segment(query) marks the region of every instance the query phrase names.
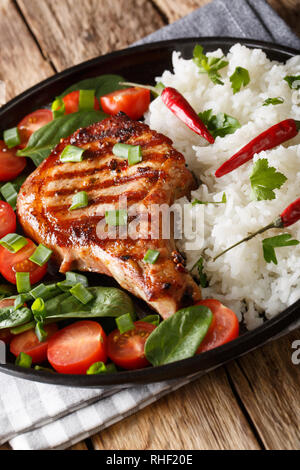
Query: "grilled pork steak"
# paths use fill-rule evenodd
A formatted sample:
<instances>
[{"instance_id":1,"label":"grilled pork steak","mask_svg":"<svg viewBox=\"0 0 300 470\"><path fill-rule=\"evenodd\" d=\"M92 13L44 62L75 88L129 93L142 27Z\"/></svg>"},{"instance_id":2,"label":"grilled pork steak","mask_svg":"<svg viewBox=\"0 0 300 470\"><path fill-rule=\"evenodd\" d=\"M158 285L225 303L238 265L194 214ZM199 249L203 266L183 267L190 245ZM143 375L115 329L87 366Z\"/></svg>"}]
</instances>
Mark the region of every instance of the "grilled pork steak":
<instances>
[{"instance_id":1,"label":"grilled pork steak","mask_svg":"<svg viewBox=\"0 0 300 470\"><path fill-rule=\"evenodd\" d=\"M172 141L163 135L151 130L143 123L131 120L122 114L106 119L85 129L80 129L57 146L49 157L32 173L22 186L18 199L18 215L25 232L34 240L52 249L62 272L73 270L98 272L114 277L122 287L144 300L165 318L171 315L181 307L189 305L201 298L200 290L184 267L184 261L176 249L172 235L169 239L162 239L160 226L158 239L136 239L128 235L122 239L119 232L125 227L115 227L116 235L114 239L99 237L99 223L106 231L112 229L106 225L105 212L107 203L117 210L120 196L127 197L129 222L135 220L137 224L137 233L143 233L146 221L139 215L130 217L130 210L136 206L143 212L154 204L165 204L169 206L178 198L189 193L194 184L193 175L186 169L184 157L172 147ZM117 143L124 143L132 145L141 145L143 158L140 163L128 167L127 159L118 158L112 152L112 146ZM83 162L74 163L62 163L59 156L69 143L85 149ZM73 196L79 191L85 191L88 195L89 202L87 207L73 211L69 211ZM158 259L154 264L146 263L143 259L148 249L158 250L160 254Z\"/></svg>"}]
</instances>

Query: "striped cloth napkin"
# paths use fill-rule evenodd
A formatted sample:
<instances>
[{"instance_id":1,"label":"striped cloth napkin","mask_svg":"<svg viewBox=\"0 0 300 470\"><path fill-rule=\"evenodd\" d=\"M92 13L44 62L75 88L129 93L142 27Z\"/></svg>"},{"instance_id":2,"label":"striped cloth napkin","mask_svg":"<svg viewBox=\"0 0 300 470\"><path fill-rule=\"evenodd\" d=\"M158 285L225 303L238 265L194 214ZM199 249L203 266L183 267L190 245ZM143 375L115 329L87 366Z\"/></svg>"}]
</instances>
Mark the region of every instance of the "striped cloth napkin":
<instances>
[{"instance_id":1,"label":"striped cloth napkin","mask_svg":"<svg viewBox=\"0 0 300 470\"><path fill-rule=\"evenodd\" d=\"M157 400L164 395L181 387L200 376L195 375L179 380L136 387L120 391L113 389L78 389L34 383L0 374L0 445L8 441L13 448L21 450L26 449L34 450L43 449L64 449L96 433ZM261 0L216 0L173 24L164 28L141 41L139 43L182 37L203 36L229 36L265 40L300 49L300 39L296 37L265 1Z\"/></svg>"}]
</instances>

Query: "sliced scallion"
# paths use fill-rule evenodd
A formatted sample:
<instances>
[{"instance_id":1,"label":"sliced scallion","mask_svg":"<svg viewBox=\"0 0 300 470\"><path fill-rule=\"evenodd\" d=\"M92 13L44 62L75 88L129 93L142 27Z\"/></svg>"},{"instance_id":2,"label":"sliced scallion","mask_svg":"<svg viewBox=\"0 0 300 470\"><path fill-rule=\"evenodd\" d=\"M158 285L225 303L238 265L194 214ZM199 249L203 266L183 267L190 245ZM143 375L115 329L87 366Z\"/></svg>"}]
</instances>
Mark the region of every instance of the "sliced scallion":
<instances>
[{"instance_id":1,"label":"sliced scallion","mask_svg":"<svg viewBox=\"0 0 300 470\"><path fill-rule=\"evenodd\" d=\"M120 209L122 210L118 210L106 211L105 214L105 218L107 225L112 226L122 226L127 225L127 223L128 215L126 210Z\"/></svg>"},{"instance_id":2,"label":"sliced scallion","mask_svg":"<svg viewBox=\"0 0 300 470\"><path fill-rule=\"evenodd\" d=\"M77 193L73 196L72 203L72 204L69 209L71 211L86 207L88 206L88 196L86 192L84 191L82 191Z\"/></svg>"},{"instance_id":3,"label":"sliced scallion","mask_svg":"<svg viewBox=\"0 0 300 470\"><path fill-rule=\"evenodd\" d=\"M49 260L52 254L52 250L48 249L48 248L41 244L36 248L36 249L29 259L31 261L41 267Z\"/></svg>"},{"instance_id":4,"label":"sliced scallion","mask_svg":"<svg viewBox=\"0 0 300 470\"><path fill-rule=\"evenodd\" d=\"M40 297L36 299L35 300L31 307L32 312L34 317L37 322L43 322L44 319L46 314L46 309L44 300Z\"/></svg>"},{"instance_id":5,"label":"sliced scallion","mask_svg":"<svg viewBox=\"0 0 300 470\"><path fill-rule=\"evenodd\" d=\"M16 253L29 243L28 242L25 237L22 236L14 233L12 233L7 235L0 240L0 245L12 253Z\"/></svg>"},{"instance_id":6,"label":"sliced scallion","mask_svg":"<svg viewBox=\"0 0 300 470\"><path fill-rule=\"evenodd\" d=\"M131 166L142 161L142 153L141 146L139 145L135 146L131 145L118 143L119 144L115 144L112 150L113 154L121 158L128 159L128 164Z\"/></svg>"},{"instance_id":7,"label":"sliced scallion","mask_svg":"<svg viewBox=\"0 0 300 470\"><path fill-rule=\"evenodd\" d=\"M43 327L43 323L41 322L37 322L36 325L35 329L35 333L40 343L43 342L45 342L48 336L48 334Z\"/></svg>"},{"instance_id":8,"label":"sliced scallion","mask_svg":"<svg viewBox=\"0 0 300 470\"><path fill-rule=\"evenodd\" d=\"M55 119L64 115L65 111L65 104L62 98L58 98L52 103L51 110L52 108L53 118Z\"/></svg>"},{"instance_id":9,"label":"sliced scallion","mask_svg":"<svg viewBox=\"0 0 300 470\"><path fill-rule=\"evenodd\" d=\"M70 289L70 293L78 300L82 303L85 304L86 304L94 298L93 294L89 291L80 283L79 283Z\"/></svg>"},{"instance_id":10,"label":"sliced scallion","mask_svg":"<svg viewBox=\"0 0 300 470\"><path fill-rule=\"evenodd\" d=\"M20 145L21 141L21 140L18 127L15 127L4 131L3 134L3 138L6 145L9 149L10 149L19 145Z\"/></svg>"},{"instance_id":11,"label":"sliced scallion","mask_svg":"<svg viewBox=\"0 0 300 470\"><path fill-rule=\"evenodd\" d=\"M31 368L32 362L32 357L23 352L21 352L16 359L15 364L17 366L27 368Z\"/></svg>"},{"instance_id":12,"label":"sliced scallion","mask_svg":"<svg viewBox=\"0 0 300 470\"><path fill-rule=\"evenodd\" d=\"M88 287L88 280L86 276L84 276L84 275L69 271L70 272L66 272L66 280L74 283L75 284L80 283L86 287Z\"/></svg>"},{"instance_id":13,"label":"sliced scallion","mask_svg":"<svg viewBox=\"0 0 300 470\"><path fill-rule=\"evenodd\" d=\"M85 149L80 148L72 145L67 145L64 149L60 156L60 161L65 163L66 162L80 162L83 160L83 156Z\"/></svg>"},{"instance_id":14,"label":"sliced scallion","mask_svg":"<svg viewBox=\"0 0 300 470\"><path fill-rule=\"evenodd\" d=\"M158 315L149 315L141 319L141 321L153 324L153 325L158 326L160 322L160 316Z\"/></svg>"},{"instance_id":15,"label":"sliced scallion","mask_svg":"<svg viewBox=\"0 0 300 470\"><path fill-rule=\"evenodd\" d=\"M95 375L105 373L112 373L117 372L116 366L113 363L106 365L102 362L97 362L93 364L92 364L85 374L90 375Z\"/></svg>"},{"instance_id":16,"label":"sliced scallion","mask_svg":"<svg viewBox=\"0 0 300 470\"><path fill-rule=\"evenodd\" d=\"M144 257L144 262L151 264L155 264L160 254L160 252L156 250L149 249L146 253Z\"/></svg>"},{"instance_id":17,"label":"sliced scallion","mask_svg":"<svg viewBox=\"0 0 300 470\"><path fill-rule=\"evenodd\" d=\"M25 324L14 328L10 329L10 333L14 335L18 335L24 332L35 328L36 323L35 321L31 321L31 322Z\"/></svg>"},{"instance_id":18,"label":"sliced scallion","mask_svg":"<svg viewBox=\"0 0 300 470\"><path fill-rule=\"evenodd\" d=\"M17 199L18 194L13 184L9 182L8 182L1 187L0 191L6 202L10 204L14 211L16 209L16 205Z\"/></svg>"},{"instance_id":19,"label":"sliced scallion","mask_svg":"<svg viewBox=\"0 0 300 470\"><path fill-rule=\"evenodd\" d=\"M16 310L24 306L25 301L27 300L27 296L23 294L19 294L15 299L14 304L14 309Z\"/></svg>"},{"instance_id":20,"label":"sliced scallion","mask_svg":"<svg viewBox=\"0 0 300 470\"><path fill-rule=\"evenodd\" d=\"M128 313L116 318L116 322L118 329L121 334L126 333L126 332L131 330L134 329L134 324L131 316L130 313Z\"/></svg>"},{"instance_id":21,"label":"sliced scallion","mask_svg":"<svg viewBox=\"0 0 300 470\"><path fill-rule=\"evenodd\" d=\"M87 111L92 110L94 109L95 97L95 90L80 90L79 93L79 111Z\"/></svg>"},{"instance_id":22,"label":"sliced scallion","mask_svg":"<svg viewBox=\"0 0 300 470\"><path fill-rule=\"evenodd\" d=\"M17 272L16 275L16 280L17 290L20 294L29 292L31 289L30 276L29 272Z\"/></svg>"},{"instance_id":23,"label":"sliced scallion","mask_svg":"<svg viewBox=\"0 0 300 470\"><path fill-rule=\"evenodd\" d=\"M39 371L46 372L50 373L55 374L55 371L49 368L44 367L37 365L35 365L34 370Z\"/></svg>"}]
</instances>

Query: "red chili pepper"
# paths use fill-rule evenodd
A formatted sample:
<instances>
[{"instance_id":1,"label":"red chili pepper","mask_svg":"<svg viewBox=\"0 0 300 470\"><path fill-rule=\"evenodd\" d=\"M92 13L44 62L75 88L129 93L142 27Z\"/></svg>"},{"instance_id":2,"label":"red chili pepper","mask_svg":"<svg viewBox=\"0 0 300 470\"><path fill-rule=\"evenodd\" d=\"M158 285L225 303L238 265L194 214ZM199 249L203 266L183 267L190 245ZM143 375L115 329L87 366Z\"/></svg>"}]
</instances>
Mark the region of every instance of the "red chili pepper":
<instances>
[{"instance_id":1,"label":"red chili pepper","mask_svg":"<svg viewBox=\"0 0 300 470\"><path fill-rule=\"evenodd\" d=\"M300 198L298 198L285 209L276 220L272 222L268 225L251 234L228 248L219 254L214 258L214 261L224 254L242 243L250 240L259 234L261 234L270 229L287 227L295 223L300 220Z\"/></svg>"},{"instance_id":2,"label":"red chili pepper","mask_svg":"<svg viewBox=\"0 0 300 470\"><path fill-rule=\"evenodd\" d=\"M223 164L218 169L215 173L215 177L220 177L225 175L236 169L253 158L254 154L258 153L262 151L271 149L296 136L300 128L300 121L296 121L293 119L288 119L277 123L279 124L274 125L256 137Z\"/></svg>"},{"instance_id":3,"label":"red chili pepper","mask_svg":"<svg viewBox=\"0 0 300 470\"><path fill-rule=\"evenodd\" d=\"M152 86L146 85L142 85L130 82L120 82L120 85L131 86L145 88L150 90L157 96L161 95L162 99L165 105L185 124L192 130L196 133L204 138L211 144L213 144L215 140L207 128L198 115L181 93L175 89L171 87L165 87L162 92L158 89Z\"/></svg>"},{"instance_id":4,"label":"red chili pepper","mask_svg":"<svg viewBox=\"0 0 300 470\"><path fill-rule=\"evenodd\" d=\"M164 103L178 118L192 130L204 138L210 143L214 143L214 139L206 127L197 114L185 98L175 89L171 87L166 87L162 92L161 96Z\"/></svg>"},{"instance_id":5,"label":"red chili pepper","mask_svg":"<svg viewBox=\"0 0 300 470\"><path fill-rule=\"evenodd\" d=\"M281 213L280 217L282 221L283 227L287 227L293 224L299 220L300 220L300 198L299 198L291 204Z\"/></svg>"}]
</instances>

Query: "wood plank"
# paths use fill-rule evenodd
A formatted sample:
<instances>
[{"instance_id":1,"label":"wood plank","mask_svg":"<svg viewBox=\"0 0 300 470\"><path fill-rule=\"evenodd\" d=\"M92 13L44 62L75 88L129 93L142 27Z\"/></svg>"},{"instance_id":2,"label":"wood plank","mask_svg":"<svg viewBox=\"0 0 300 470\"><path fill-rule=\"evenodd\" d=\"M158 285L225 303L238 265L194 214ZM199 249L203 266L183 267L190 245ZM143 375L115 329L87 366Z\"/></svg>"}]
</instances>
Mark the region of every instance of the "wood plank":
<instances>
[{"instance_id":1,"label":"wood plank","mask_svg":"<svg viewBox=\"0 0 300 470\"><path fill-rule=\"evenodd\" d=\"M156 403L103 431L91 439L96 450L128 450L132 449L137 450L153 449L162 450L177 449L181 450L204 449L256 449L260 448L246 420L237 403L227 379L225 369L222 368L207 375L195 382L163 398Z\"/></svg>"},{"instance_id":2,"label":"wood plank","mask_svg":"<svg viewBox=\"0 0 300 470\"><path fill-rule=\"evenodd\" d=\"M96 56L107 53L113 50L125 48L130 44L163 26L164 22L161 16L148 0L87 0L29 0L17 0L19 5L42 49L45 56L50 60L59 71L78 63Z\"/></svg>"},{"instance_id":3,"label":"wood plank","mask_svg":"<svg viewBox=\"0 0 300 470\"><path fill-rule=\"evenodd\" d=\"M162 12L167 18L170 23L175 21L190 13L196 9L211 2L213 0L171 0L173 1L165 0L154 0L155 3ZM299 0L267 0L268 2L296 33L300 36L300 15Z\"/></svg>"},{"instance_id":4,"label":"wood plank","mask_svg":"<svg viewBox=\"0 0 300 470\"><path fill-rule=\"evenodd\" d=\"M0 79L6 82L6 100L10 99L24 90L52 74L53 70L49 64L43 57L39 49L18 12L12 0L2 0L0 6L0 28L1 36L0 59Z\"/></svg>"},{"instance_id":5,"label":"wood plank","mask_svg":"<svg viewBox=\"0 0 300 470\"><path fill-rule=\"evenodd\" d=\"M10 446L7 444L3 444L5 445L0 446L0 451L3 450L12 450Z\"/></svg>"},{"instance_id":6,"label":"wood plank","mask_svg":"<svg viewBox=\"0 0 300 470\"><path fill-rule=\"evenodd\" d=\"M230 364L229 371L237 391L253 422L266 448L275 450L294 449L299 449L300 441L300 413L299 400L300 378L300 367L292 363L291 357L295 350L291 348L293 341L300 340L300 328L286 337L271 343L237 361Z\"/></svg>"},{"instance_id":7,"label":"wood plank","mask_svg":"<svg viewBox=\"0 0 300 470\"><path fill-rule=\"evenodd\" d=\"M68 449L68 450L81 451L87 451L88 449L88 448L84 441L82 442L77 444Z\"/></svg>"}]
</instances>

